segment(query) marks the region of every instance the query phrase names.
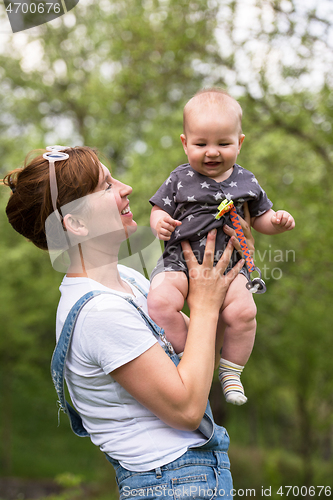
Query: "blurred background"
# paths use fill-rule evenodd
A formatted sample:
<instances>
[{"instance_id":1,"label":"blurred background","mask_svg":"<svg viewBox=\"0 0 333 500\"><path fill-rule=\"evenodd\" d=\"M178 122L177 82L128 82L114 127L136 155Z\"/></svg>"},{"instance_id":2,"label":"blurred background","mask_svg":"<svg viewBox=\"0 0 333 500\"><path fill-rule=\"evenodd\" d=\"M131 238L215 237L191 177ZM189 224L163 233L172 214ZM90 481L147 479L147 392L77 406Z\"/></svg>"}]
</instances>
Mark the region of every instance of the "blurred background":
<instances>
[{"instance_id":1,"label":"blurred background","mask_svg":"<svg viewBox=\"0 0 333 500\"><path fill-rule=\"evenodd\" d=\"M294 486L288 496L329 497L333 486L333 455L332 304L333 279L332 266L333 226L331 213L333 193L333 3L329 0L81 0L73 10L49 23L12 35L3 3L0 7L0 178L11 169L21 166L28 151L54 144L96 146L108 160L114 176L133 186L130 204L139 226L149 227L149 199L173 168L186 161L179 137L182 132L182 109L187 100L202 87L221 86L241 102L244 114L243 129L246 137L238 162L255 173L277 210L281 207L293 214L297 223L293 232L271 237L255 233L256 245L255 261L267 284L267 294L255 296L258 309L257 343L242 378L249 401L242 408L226 404L217 381L212 386L211 401L217 423L227 426L231 439L230 453L236 496L264 496L263 487L272 499L287 496L287 486ZM0 186L0 500L46 498L67 500L84 499L104 500L118 498L112 469L95 446L71 433L65 415L58 428L56 396L48 371L54 343L54 322L62 274L52 269L49 257L15 233L9 225L4 211L10 191Z\"/></svg>"}]
</instances>

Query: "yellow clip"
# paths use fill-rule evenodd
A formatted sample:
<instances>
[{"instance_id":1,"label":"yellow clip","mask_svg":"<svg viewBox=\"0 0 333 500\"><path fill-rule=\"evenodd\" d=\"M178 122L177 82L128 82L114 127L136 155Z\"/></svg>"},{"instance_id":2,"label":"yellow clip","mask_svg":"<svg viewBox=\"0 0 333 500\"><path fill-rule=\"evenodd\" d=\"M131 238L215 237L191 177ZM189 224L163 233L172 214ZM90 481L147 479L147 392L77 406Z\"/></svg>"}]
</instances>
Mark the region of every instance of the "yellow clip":
<instances>
[{"instance_id":1,"label":"yellow clip","mask_svg":"<svg viewBox=\"0 0 333 500\"><path fill-rule=\"evenodd\" d=\"M226 199L221 202L221 203L218 207L218 212L215 217L215 219L219 220L226 212L230 211L233 206L234 205L232 200L229 201Z\"/></svg>"}]
</instances>

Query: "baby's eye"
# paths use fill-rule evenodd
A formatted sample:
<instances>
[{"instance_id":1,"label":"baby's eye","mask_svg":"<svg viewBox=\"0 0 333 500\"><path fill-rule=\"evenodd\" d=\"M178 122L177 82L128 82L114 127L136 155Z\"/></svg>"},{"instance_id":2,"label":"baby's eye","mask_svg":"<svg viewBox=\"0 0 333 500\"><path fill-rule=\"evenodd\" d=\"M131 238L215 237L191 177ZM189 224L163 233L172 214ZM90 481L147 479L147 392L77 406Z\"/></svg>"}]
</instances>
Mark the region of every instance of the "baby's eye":
<instances>
[{"instance_id":1,"label":"baby's eye","mask_svg":"<svg viewBox=\"0 0 333 500\"><path fill-rule=\"evenodd\" d=\"M196 145L200 147L203 147L207 144L203 143L197 143Z\"/></svg>"}]
</instances>

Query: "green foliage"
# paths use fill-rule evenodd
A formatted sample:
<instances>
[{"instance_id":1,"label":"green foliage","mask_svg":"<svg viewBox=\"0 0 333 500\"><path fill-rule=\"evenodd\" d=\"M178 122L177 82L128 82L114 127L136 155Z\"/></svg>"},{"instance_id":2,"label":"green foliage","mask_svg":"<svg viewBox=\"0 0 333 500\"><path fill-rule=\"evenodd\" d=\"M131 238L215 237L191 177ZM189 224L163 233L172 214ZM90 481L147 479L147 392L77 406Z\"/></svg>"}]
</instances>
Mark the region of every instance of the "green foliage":
<instances>
[{"instance_id":1,"label":"green foliage","mask_svg":"<svg viewBox=\"0 0 333 500\"><path fill-rule=\"evenodd\" d=\"M332 137L333 107L332 64L317 66L330 48L330 10L326 20L319 10L299 7L298 2L257 0L256 21L241 29L242 1L180 0L106 0L99 2L84 2L62 18L8 39L0 52L0 175L22 164L27 151L54 143L85 144L98 147L112 167L113 173L134 187L130 205L140 226L149 226L149 198L174 167L186 161L179 138L182 131L182 108L187 99L203 85L229 85L230 92L238 96L244 110L243 129L246 137L238 163L254 172L277 208L285 208L297 219L295 231L271 238L256 233L256 264L262 269L268 292L255 298L258 308L258 330L255 348L242 378L250 401L242 408L221 403L220 389L212 391L212 402L218 423L226 426L231 436L231 458L235 484L239 489L284 484L331 484L333 415L330 311L333 288L332 262L333 224L329 209L333 198L332 173L333 162ZM1 275L0 396L0 469L2 475L60 478L65 489L57 499L90 498L86 485L97 486L92 495L96 500L116 491L111 467L89 441L73 437L64 418L57 429L56 398L49 374L49 362L54 343L54 323L61 275L52 270L48 256L35 248L10 229L5 214L8 191L0 188L0 271ZM279 48L287 47L291 59L277 58ZM314 87L314 68L321 71L321 84Z\"/></svg>"}]
</instances>

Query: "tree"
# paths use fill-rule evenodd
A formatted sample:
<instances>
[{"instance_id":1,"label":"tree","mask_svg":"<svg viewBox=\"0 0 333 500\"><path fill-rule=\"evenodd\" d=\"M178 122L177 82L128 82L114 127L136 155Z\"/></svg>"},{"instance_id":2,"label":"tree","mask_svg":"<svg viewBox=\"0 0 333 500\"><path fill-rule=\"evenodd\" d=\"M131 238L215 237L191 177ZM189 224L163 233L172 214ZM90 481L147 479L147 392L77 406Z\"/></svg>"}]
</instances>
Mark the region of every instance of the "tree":
<instances>
[{"instance_id":1,"label":"tree","mask_svg":"<svg viewBox=\"0 0 333 500\"><path fill-rule=\"evenodd\" d=\"M145 137L150 129L162 138L165 120L174 115L179 108L179 100L187 93L194 92L201 82L193 67L193 60L209 61L211 56L205 45L214 42L214 9L208 9L206 0L161 2L155 1L122 0L114 2L86 2L65 16L26 32L10 36L0 55L1 72L0 79L0 145L2 156L0 170L2 174L22 164L25 155L30 149L43 148L49 144L85 144L99 148L119 174L130 168L132 157L146 149ZM3 272L0 354L3 404L1 422L3 441L1 453L2 471L7 474L12 473L11 453L13 428L11 408L20 377L24 371L32 386L45 375L54 343L53 325L58 292L56 286L62 278L50 268L48 257L13 233L6 220L4 209L8 194L1 188L1 264Z\"/></svg>"},{"instance_id":2,"label":"tree","mask_svg":"<svg viewBox=\"0 0 333 500\"><path fill-rule=\"evenodd\" d=\"M0 94L0 124L1 172L6 171L20 164L26 151L52 143L85 144L98 147L110 162L114 173L136 188L130 200L139 225L147 226L150 209L148 199L173 168L186 160L179 139L182 128L182 107L190 96L202 86L219 85L226 87L240 100L244 113L243 129L246 137L239 161L245 168L254 171L276 206L289 210L296 217L296 228L292 233L269 238L256 234L256 263L266 274L268 293L257 298L259 327L255 350L243 376L249 401L243 409L228 407L214 400L214 406L223 413L223 421L237 437L244 428L241 445L283 448L304 463L293 479L303 485L324 478L324 465L332 459L332 385L330 353L330 298L332 294L331 248L333 229L329 209L332 197L332 149L331 140L333 99L332 84L332 4L324 0L311 6L288 0L224 1L106 0L102 2L82 2L66 16L10 39L1 54ZM0 248L3 281L0 348L2 376L6 373L15 388L18 367L24 366L31 379L47 365L53 342L52 326L56 299L52 291L60 277L50 269L48 260L14 235L8 226L2 208L0 218L1 240ZM261 477L267 482L283 478L279 461L268 460L262 466ZM2 427L10 437L8 408L3 406ZM1 189L1 202L4 206L7 194ZM8 359L11 373L3 371ZM43 304L37 313L35 304Z\"/></svg>"}]
</instances>

